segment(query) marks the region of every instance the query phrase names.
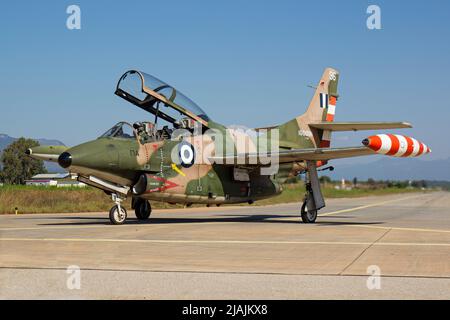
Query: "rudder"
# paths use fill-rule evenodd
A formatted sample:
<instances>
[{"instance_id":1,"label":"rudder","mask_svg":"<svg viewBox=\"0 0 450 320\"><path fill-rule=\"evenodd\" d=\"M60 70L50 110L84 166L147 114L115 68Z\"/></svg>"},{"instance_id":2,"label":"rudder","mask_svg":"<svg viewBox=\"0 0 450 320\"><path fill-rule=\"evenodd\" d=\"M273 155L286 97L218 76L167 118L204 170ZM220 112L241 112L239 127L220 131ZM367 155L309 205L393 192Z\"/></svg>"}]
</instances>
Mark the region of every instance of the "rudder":
<instances>
[{"instance_id":1,"label":"rudder","mask_svg":"<svg viewBox=\"0 0 450 320\"><path fill-rule=\"evenodd\" d=\"M338 94L337 90L339 77L339 72L332 68L326 68L323 73L321 78L316 88L315 92L305 113L297 118L298 123L302 123L327 122L333 122L336 110L336 103L338 98ZM322 132L314 132L316 143L319 147L325 148L330 146L331 136L331 131L325 130L319 130Z\"/></svg>"},{"instance_id":2,"label":"rudder","mask_svg":"<svg viewBox=\"0 0 450 320\"><path fill-rule=\"evenodd\" d=\"M332 68L326 68L323 73L319 81L312 98L305 112L301 115L279 126L280 134L280 147L293 148L297 148L320 147L325 148L330 146L331 132L327 130L313 130L308 124L328 121L333 121L336 109L336 102L338 98L337 88L339 77L339 72Z\"/></svg>"}]
</instances>

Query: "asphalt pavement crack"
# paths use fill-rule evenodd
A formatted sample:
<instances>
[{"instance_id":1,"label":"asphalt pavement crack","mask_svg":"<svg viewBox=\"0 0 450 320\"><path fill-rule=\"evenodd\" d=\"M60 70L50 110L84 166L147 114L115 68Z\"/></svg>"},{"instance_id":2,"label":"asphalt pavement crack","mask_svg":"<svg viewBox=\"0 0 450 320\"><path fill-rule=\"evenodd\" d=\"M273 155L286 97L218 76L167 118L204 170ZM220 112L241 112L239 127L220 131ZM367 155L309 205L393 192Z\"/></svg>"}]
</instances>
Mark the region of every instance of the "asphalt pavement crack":
<instances>
[{"instance_id":1,"label":"asphalt pavement crack","mask_svg":"<svg viewBox=\"0 0 450 320\"><path fill-rule=\"evenodd\" d=\"M338 275L343 275L343 273L349 269L361 256L375 244L384 238L392 229L391 228L386 231L378 238L369 245L348 264Z\"/></svg>"}]
</instances>

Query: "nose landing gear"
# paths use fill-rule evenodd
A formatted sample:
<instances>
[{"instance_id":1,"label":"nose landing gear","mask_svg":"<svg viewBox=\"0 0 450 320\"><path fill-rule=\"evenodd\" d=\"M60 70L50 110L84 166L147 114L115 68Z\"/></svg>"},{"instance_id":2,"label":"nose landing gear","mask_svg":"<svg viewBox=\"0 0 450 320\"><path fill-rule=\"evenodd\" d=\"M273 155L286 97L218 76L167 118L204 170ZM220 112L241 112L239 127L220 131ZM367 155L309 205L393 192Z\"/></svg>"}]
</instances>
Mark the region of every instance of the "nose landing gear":
<instances>
[{"instance_id":1,"label":"nose landing gear","mask_svg":"<svg viewBox=\"0 0 450 320\"><path fill-rule=\"evenodd\" d=\"M110 210L109 214L109 218L112 224L117 225L123 224L126 220L127 216L127 212L125 208L120 204L123 200L121 197L116 194L111 195L113 202L114 200L115 204Z\"/></svg>"}]
</instances>

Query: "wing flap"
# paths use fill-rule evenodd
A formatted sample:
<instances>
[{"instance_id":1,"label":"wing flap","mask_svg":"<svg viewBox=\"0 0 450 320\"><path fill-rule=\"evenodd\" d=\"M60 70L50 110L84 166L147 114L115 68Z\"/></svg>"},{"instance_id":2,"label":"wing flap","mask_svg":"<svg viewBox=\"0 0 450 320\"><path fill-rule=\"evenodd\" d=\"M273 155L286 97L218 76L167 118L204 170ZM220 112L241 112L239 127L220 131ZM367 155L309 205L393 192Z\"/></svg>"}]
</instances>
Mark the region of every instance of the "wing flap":
<instances>
[{"instance_id":1,"label":"wing flap","mask_svg":"<svg viewBox=\"0 0 450 320\"><path fill-rule=\"evenodd\" d=\"M296 162L310 160L327 160L352 157L371 155L376 154L373 150L363 146L359 147L327 148L294 149L288 150L283 150L276 152L264 154L252 153L232 155L220 157L210 157L209 160L218 164L234 165L257 166L266 165L272 163L283 163Z\"/></svg>"},{"instance_id":2,"label":"wing flap","mask_svg":"<svg viewBox=\"0 0 450 320\"><path fill-rule=\"evenodd\" d=\"M367 130L390 129L408 128L412 128L412 124L405 122L318 122L316 123L310 123L309 125L311 128L324 130L335 131L350 131Z\"/></svg>"}]
</instances>

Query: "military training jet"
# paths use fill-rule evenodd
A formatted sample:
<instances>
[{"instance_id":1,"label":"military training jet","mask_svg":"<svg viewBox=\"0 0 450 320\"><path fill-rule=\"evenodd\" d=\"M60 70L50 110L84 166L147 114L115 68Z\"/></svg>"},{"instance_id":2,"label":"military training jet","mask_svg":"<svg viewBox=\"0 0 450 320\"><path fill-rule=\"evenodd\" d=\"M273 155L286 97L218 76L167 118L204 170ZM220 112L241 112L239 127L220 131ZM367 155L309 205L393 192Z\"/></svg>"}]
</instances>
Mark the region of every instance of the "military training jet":
<instances>
[{"instance_id":1,"label":"military training jet","mask_svg":"<svg viewBox=\"0 0 450 320\"><path fill-rule=\"evenodd\" d=\"M411 128L410 124L403 122L334 122L338 94L337 89L339 74L336 69L326 68L318 83L311 101L305 113L285 123L271 127L250 129L241 127L227 127L210 119L204 111L178 90L158 79L143 72L131 70L121 75L116 88L116 95L152 114L150 120L133 123L120 122L96 139L70 148L58 146L39 146L27 150L27 154L33 158L56 162L71 173L72 177L88 185L101 189L113 199L114 205L108 214L112 224L123 224L127 217L127 211L120 203L128 197L132 197L132 206L138 219L143 220L149 218L152 209L149 201L164 201L172 204L179 203L189 206L195 204L216 205L238 203L250 203L282 193L285 180L305 172L306 194L300 210L301 220L306 223L316 222L317 211L325 206L318 178L318 170L333 170L326 161L334 159L377 154L399 157L413 157L432 152L426 145L410 137L396 134L377 134L364 139L361 146L334 148L330 147L332 131L347 131L404 128Z\"/></svg>"}]
</instances>

